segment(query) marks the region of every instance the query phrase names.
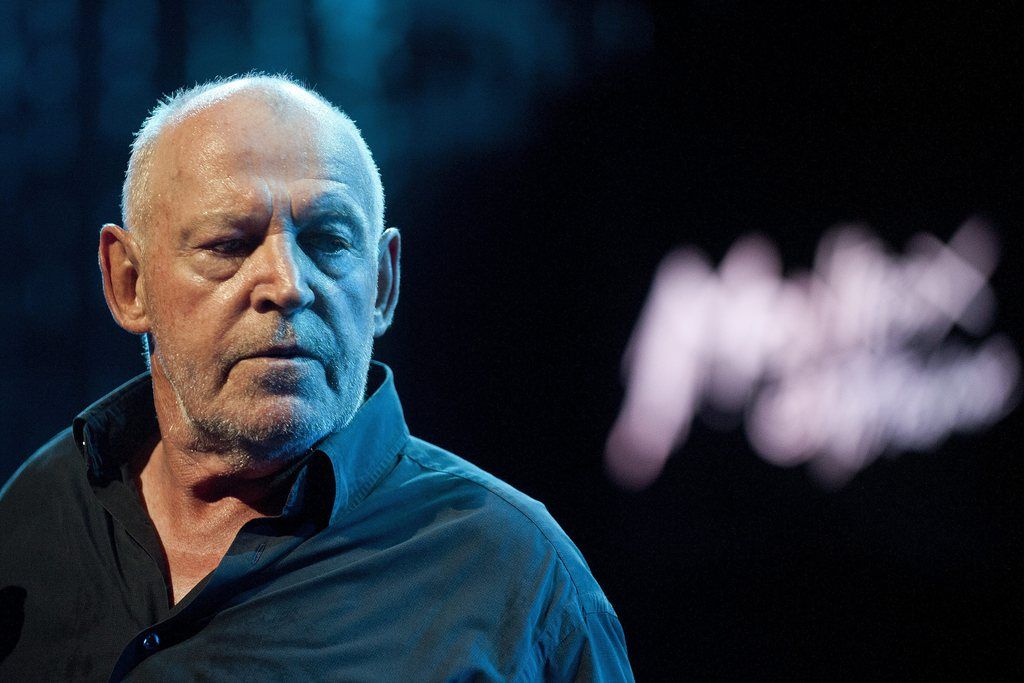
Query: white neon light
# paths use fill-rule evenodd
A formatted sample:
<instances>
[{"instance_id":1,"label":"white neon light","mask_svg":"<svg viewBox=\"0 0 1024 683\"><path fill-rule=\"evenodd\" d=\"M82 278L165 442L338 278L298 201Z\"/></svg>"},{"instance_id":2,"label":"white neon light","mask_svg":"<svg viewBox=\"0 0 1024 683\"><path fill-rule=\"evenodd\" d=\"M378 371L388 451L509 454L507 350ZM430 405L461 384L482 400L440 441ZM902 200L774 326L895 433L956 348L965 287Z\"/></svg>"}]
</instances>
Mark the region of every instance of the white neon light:
<instances>
[{"instance_id":1,"label":"white neon light","mask_svg":"<svg viewBox=\"0 0 1024 683\"><path fill-rule=\"evenodd\" d=\"M954 432L979 430L995 422L1013 406L1021 362L1009 339L998 335L971 345L949 338L954 327L975 338L989 330L996 298L987 283L999 257L995 237L985 225L971 221L960 228L947 245L927 233L912 238L903 257L890 255L881 241L861 226L835 228L821 240L812 272L783 278L780 257L771 242L755 235L735 242L716 272L701 253L690 248L673 251L660 263L646 304L624 354L625 399L605 446L608 474L624 487L643 488L658 476L671 452L685 442L694 416L703 407L722 413L743 414L750 444L765 460L784 467L806 462L824 483L840 484L881 454L932 449Z\"/></svg>"}]
</instances>

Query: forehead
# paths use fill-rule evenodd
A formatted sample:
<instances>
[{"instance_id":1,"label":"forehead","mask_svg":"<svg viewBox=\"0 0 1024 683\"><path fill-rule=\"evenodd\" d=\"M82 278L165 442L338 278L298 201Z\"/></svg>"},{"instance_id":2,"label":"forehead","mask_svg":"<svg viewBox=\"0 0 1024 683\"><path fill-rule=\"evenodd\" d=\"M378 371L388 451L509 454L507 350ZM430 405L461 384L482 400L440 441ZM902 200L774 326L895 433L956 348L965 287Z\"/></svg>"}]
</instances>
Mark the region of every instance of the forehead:
<instances>
[{"instance_id":1,"label":"forehead","mask_svg":"<svg viewBox=\"0 0 1024 683\"><path fill-rule=\"evenodd\" d=\"M212 206L266 190L268 186L318 180L329 190L344 184L345 192L370 216L373 210L371 171L352 130L336 113L321 103L283 93L237 92L188 108L169 125L155 145L151 169L151 190L164 215L173 218L185 211L206 205L223 210L227 206Z\"/></svg>"}]
</instances>

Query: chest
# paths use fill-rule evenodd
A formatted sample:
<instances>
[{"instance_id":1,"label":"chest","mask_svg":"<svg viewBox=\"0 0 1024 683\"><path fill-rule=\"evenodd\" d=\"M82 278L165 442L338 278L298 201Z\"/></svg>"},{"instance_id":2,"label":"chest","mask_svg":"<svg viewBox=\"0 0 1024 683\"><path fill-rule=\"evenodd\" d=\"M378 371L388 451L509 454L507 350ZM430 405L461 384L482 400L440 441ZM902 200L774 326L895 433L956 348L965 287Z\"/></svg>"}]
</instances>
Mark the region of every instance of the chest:
<instances>
[{"instance_id":1,"label":"chest","mask_svg":"<svg viewBox=\"0 0 1024 683\"><path fill-rule=\"evenodd\" d=\"M521 582L534 587L537 581L509 582L509 573L492 571L493 567L526 565L509 559L481 558L479 546L472 553L458 552L466 543L429 534L424 537L375 544L339 533L327 540L302 533L269 535L260 526L242 531L225 558L223 548L211 538L203 550L168 536L164 550L177 602L216 567L210 583L183 612L168 611L165 579L143 544L124 534L95 543L97 557L84 568L41 557L62 576L35 574L40 585L27 585L30 596L61 590L61 599L42 611L31 609L35 600L28 601L23 646L9 662L11 672L35 671L40 662L47 662L49 678L64 680L105 678L119 659L125 661L130 680L162 680L172 671L190 678L275 680L331 678L346 680L435 680L470 678L488 671L505 680L540 650L533 641L543 635L534 622L533 596L516 588ZM155 650L141 645L151 632L160 635Z\"/></svg>"},{"instance_id":2,"label":"chest","mask_svg":"<svg viewBox=\"0 0 1024 683\"><path fill-rule=\"evenodd\" d=\"M175 619L155 626L166 647L133 665L130 680L160 680L171 670L206 679L247 678L255 680L331 679L336 680L508 680L527 661L541 651L534 641L544 636L529 616L533 610L510 607L507 593L490 582L469 578L464 582L452 582L440 573L415 571L416 561L397 554L367 562L357 560L349 565L291 557L266 564L257 587L248 578L211 621L203 620L202 628L182 638ZM197 600L216 589L221 569ZM225 561L227 569L240 558L233 555Z\"/></svg>"},{"instance_id":3,"label":"chest","mask_svg":"<svg viewBox=\"0 0 1024 683\"><path fill-rule=\"evenodd\" d=\"M168 570L172 592L172 602L177 605L202 579L215 570L223 556L223 552L213 554L169 553L167 557Z\"/></svg>"},{"instance_id":4,"label":"chest","mask_svg":"<svg viewBox=\"0 0 1024 683\"><path fill-rule=\"evenodd\" d=\"M172 593L172 603L177 604L205 577L216 569L230 547L241 524L223 530L211 531L206 533L174 534L167 531L159 535L166 562L166 568Z\"/></svg>"}]
</instances>

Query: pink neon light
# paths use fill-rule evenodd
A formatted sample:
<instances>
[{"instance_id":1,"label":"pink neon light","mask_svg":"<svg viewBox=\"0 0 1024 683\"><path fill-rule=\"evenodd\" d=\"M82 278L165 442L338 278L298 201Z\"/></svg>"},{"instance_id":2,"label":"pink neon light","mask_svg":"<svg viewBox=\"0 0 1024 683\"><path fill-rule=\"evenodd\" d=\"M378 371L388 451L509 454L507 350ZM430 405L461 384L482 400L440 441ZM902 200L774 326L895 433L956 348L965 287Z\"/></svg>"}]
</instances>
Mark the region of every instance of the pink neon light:
<instances>
[{"instance_id":1,"label":"pink neon light","mask_svg":"<svg viewBox=\"0 0 1024 683\"><path fill-rule=\"evenodd\" d=\"M724 413L744 414L749 442L764 459L781 467L805 463L823 483L840 484L881 454L933 448L955 431L979 431L1010 410L1020 374L1020 360L1009 339L995 335L972 348L948 338L954 327L978 337L990 326L996 301L987 281L998 260L998 246L989 228L977 222L967 222L946 245L930 234L915 235L902 258L890 255L879 239L863 227L843 226L828 233L819 244L813 271L785 278L776 248L764 237L744 237L732 246L716 272L698 250L682 248L667 255L658 268L649 296L622 360L626 389L623 404L606 442L606 465L611 478L627 488L644 488L656 479L672 451L686 441L694 416L704 405Z\"/></svg>"}]
</instances>

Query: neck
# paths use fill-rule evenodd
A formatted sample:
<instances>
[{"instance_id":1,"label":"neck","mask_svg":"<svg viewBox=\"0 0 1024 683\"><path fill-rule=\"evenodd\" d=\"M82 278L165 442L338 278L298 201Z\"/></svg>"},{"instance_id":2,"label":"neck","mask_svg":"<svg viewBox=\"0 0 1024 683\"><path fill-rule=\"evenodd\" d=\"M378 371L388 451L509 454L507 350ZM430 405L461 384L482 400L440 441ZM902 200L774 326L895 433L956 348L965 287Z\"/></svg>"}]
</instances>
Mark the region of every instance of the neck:
<instances>
[{"instance_id":1,"label":"neck","mask_svg":"<svg viewBox=\"0 0 1024 683\"><path fill-rule=\"evenodd\" d=\"M292 463L284 460L261 464L257 467L246 466L220 453L201 453L188 449L183 449L164 438L152 450L136 472L147 498L157 495L173 508L174 518L200 517L222 511L235 510L240 513L251 512L255 517L278 514L291 481L287 477L280 481L278 475Z\"/></svg>"},{"instance_id":2,"label":"neck","mask_svg":"<svg viewBox=\"0 0 1024 683\"><path fill-rule=\"evenodd\" d=\"M238 472L215 456L203 457L177 448L168 440L160 440L144 460L140 459L135 474L142 503L155 528L161 545L171 604L175 604L219 564L243 525L254 519L280 514L293 477L254 476L248 471Z\"/></svg>"},{"instance_id":3,"label":"neck","mask_svg":"<svg viewBox=\"0 0 1024 683\"><path fill-rule=\"evenodd\" d=\"M160 429L160 440L139 459L135 471L148 511L155 522L164 514L168 524L175 525L181 520L185 525L204 520L242 519L279 514L290 481L279 481L278 475L308 449L298 445L287 452L274 453L273 457L237 444L215 443L197 433L183 412L167 379L159 369L153 367L154 404Z\"/></svg>"}]
</instances>

